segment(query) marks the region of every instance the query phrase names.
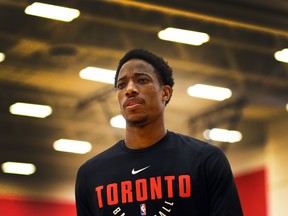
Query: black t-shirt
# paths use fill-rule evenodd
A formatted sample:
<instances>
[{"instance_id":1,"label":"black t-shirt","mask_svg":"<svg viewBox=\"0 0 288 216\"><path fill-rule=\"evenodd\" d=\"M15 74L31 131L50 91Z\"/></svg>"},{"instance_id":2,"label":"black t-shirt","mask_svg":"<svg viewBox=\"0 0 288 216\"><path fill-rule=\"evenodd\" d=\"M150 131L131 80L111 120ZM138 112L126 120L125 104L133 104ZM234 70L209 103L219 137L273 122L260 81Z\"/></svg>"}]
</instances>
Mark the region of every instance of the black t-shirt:
<instances>
[{"instance_id":1,"label":"black t-shirt","mask_svg":"<svg viewBox=\"0 0 288 216\"><path fill-rule=\"evenodd\" d=\"M76 190L76 204L78 216L108 216L112 215L127 216L181 216L185 215L194 216L241 216L243 215L239 198L230 166L225 154L217 147L190 137L172 132L168 132L163 138L152 146L144 149L133 150L126 147L124 141L120 141L110 148L89 160L81 166L78 171L75 190Z\"/></svg>"}]
</instances>

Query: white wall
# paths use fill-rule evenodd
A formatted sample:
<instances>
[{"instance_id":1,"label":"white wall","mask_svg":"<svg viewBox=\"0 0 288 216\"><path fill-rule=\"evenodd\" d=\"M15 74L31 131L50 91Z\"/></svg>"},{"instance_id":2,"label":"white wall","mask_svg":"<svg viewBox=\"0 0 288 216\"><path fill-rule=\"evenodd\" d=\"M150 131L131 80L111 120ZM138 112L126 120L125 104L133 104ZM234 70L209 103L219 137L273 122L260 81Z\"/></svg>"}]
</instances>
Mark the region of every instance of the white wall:
<instances>
[{"instance_id":1,"label":"white wall","mask_svg":"<svg viewBox=\"0 0 288 216\"><path fill-rule=\"evenodd\" d=\"M268 189L269 216L288 216L288 117L285 118L277 119L270 124L268 128L268 141L266 147L266 158L268 170Z\"/></svg>"}]
</instances>

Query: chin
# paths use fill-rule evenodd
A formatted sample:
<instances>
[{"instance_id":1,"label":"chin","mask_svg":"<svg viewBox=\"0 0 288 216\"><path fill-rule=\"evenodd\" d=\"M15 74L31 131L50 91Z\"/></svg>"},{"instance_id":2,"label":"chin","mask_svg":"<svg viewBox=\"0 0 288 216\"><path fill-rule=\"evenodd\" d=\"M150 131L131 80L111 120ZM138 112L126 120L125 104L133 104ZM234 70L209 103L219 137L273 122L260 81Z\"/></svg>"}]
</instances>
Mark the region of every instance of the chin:
<instances>
[{"instance_id":1,"label":"chin","mask_svg":"<svg viewBox=\"0 0 288 216\"><path fill-rule=\"evenodd\" d=\"M128 125L129 125L133 127L141 127L145 126L148 122L148 118L147 117L144 117L140 118L130 118L126 119L127 126Z\"/></svg>"}]
</instances>

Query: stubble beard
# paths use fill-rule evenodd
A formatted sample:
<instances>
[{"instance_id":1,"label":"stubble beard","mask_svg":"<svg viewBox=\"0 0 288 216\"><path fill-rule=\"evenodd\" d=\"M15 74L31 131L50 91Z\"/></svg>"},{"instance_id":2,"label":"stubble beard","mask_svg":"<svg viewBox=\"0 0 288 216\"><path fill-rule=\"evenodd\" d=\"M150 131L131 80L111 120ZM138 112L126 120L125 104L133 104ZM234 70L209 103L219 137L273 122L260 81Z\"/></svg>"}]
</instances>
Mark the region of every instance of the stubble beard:
<instances>
[{"instance_id":1,"label":"stubble beard","mask_svg":"<svg viewBox=\"0 0 288 216\"><path fill-rule=\"evenodd\" d=\"M126 119L126 124L132 127L145 127L143 126L147 125L149 117L148 119L148 116L143 116L143 117L135 119Z\"/></svg>"}]
</instances>

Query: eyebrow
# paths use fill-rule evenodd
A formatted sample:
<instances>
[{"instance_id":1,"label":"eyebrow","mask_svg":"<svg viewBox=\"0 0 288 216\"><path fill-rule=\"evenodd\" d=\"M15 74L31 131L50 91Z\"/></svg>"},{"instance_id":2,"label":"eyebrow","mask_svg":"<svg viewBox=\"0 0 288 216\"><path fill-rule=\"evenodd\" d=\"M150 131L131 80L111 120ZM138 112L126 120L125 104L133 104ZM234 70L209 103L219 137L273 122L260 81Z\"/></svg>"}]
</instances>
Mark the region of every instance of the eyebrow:
<instances>
[{"instance_id":1,"label":"eyebrow","mask_svg":"<svg viewBox=\"0 0 288 216\"><path fill-rule=\"evenodd\" d=\"M135 72L134 75L139 76L144 75L150 77L150 75L146 73L140 72ZM124 75L126 76L120 77L117 81L117 83L122 80L123 80L128 76Z\"/></svg>"}]
</instances>

